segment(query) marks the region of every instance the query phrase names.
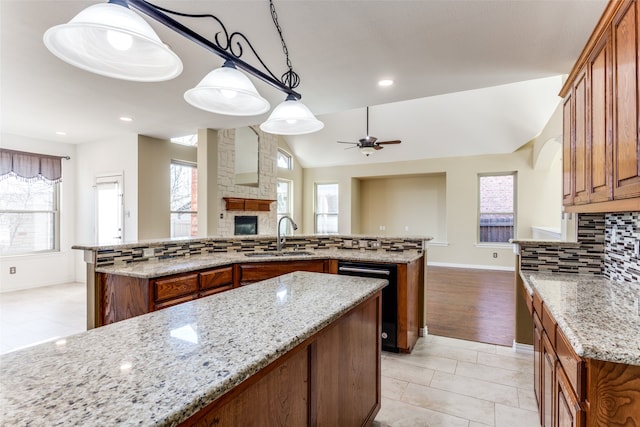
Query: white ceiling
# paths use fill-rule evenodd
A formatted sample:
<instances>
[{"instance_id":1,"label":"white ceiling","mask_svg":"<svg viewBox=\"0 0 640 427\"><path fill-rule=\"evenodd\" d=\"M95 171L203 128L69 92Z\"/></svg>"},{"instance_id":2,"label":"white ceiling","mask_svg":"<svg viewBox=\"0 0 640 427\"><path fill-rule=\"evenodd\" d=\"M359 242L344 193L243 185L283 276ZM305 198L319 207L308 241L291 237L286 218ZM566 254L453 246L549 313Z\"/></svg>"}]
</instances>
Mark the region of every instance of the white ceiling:
<instances>
[{"instance_id":1,"label":"white ceiling","mask_svg":"<svg viewBox=\"0 0 640 427\"><path fill-rule=\"evenodd\" d=\"M560 76L569 72L606 5L606 0L434 0L412 1L275 0L275 4L294 68L301 75L303 101L327 126L316 134L286 138L304 167L380 162L513 151L538 134L559 102ZM199 128L226 128L259 123L268 117L232 118L199 111L183 101L183 92L196 85L208 71L221 65L221 59L156 23L149 21L163 40L182 58L185 69L180 77L165 83L136 83L106 78L79 70L55 58L42 44L42 33L51 26L66 22L94 1L64 0L0 0L0 103L2 132L58 142L83 143L133 133L165 138L193 133ZM212 13L220 18L230 30L244 33L277 76L286 71L284 58L266 0L156 0L162 6L189 13ZM335 140L355 141L365 136L365 107L370 104L370 133L380 139L403 139L403 144L386 147L367 158ZM255 82L259 91L274 106L285 98L281 93L261 82ZM198 31L211 33L219 30L209 23L183 21ZM397 82L391 87L381 89L375 83L385 77ZM125 115L135 118L131 123L120 122L119 117ZM65 137L54 134L65 130Z\"/></svg>"}]
</instances>

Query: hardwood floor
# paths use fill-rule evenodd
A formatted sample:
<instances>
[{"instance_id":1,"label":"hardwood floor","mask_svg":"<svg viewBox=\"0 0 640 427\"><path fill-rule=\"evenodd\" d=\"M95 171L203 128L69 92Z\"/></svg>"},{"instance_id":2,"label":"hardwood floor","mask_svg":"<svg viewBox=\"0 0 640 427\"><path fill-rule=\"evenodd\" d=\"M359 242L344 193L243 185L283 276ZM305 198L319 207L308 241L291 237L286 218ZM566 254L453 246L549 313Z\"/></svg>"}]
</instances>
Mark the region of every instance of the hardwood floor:
<instances>
[{"instance_id":1,"label":"hardwood floor","mask_svg":"<svg viewBox=\"0 0 640 427\"><path fill-rule=\"evenodd\" d=\"M490 270L463 269L429 266L427 272L427 325L429 334L500 345L511 346L514 338L515 308L514 272Z\"/></svg>"}]
</instances>

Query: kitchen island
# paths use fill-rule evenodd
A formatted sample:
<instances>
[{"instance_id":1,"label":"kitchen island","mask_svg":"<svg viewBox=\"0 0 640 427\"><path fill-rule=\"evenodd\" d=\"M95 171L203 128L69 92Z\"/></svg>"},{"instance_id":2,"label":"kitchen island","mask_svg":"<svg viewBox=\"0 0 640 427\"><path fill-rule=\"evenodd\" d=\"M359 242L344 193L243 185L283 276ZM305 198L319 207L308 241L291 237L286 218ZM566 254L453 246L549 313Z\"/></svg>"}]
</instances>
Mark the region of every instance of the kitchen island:
<instances>
[{"instance_id":1,"label":"kitchen island","mask_svg":"<svg viewBox=\"0 0 640 427\"><path fill-rule=\"evenodd\" d=\"M95 426L120 425L244 425L259 419L267 425L363 425L372 421L380 407L380 321L381 289L387 284L384 280L303 272L295 272L246 287L239 288L112 324L63 339L1 356L0 397L3 425L72 425Z\"/></svg>"},{"instance_id":2,"label":"kitchen island","mask_svg":"<svg viewBox=\"0 0 640 427\"><path fill-rule=\"evenodd\" d=\"M246 285L294 271L307 271L337 274L339 262L375 263L392 265L397 272L392 276L398 287L394 304L397 308L397 350L410 353L425 325L425 296L426 243L429 237L404 237L313 235L289 237L285 249L278 252L276 240L271 236L254 236L219 238L177 239L137 242L112 246L77 245L73 248L84 250L87 267L87 328L94 328Z\"/></svg>"}]
</instances>

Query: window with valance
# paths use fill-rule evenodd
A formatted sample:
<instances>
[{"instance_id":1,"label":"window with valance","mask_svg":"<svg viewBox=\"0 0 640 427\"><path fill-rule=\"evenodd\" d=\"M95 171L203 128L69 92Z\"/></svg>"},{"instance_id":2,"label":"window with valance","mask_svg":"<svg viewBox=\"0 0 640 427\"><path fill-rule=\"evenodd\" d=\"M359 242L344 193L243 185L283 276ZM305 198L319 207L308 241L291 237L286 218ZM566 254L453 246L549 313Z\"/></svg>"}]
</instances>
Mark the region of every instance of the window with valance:
<instances>
[{"instance_id":1,"label":"window with valance","mask_svg":"<svg viewBox=\"0 0 640 427\"><path fill-rule=\"evenodd\" d=\"M0 180L14 176L20 180L31 182L37 180L42 180L49 183L57 183L62 181L62 167L61 163L62 157L24 152L4 149L0 149Z\"/></svg>"},{"instance_id":2,"label":"window with valance","mask_svg":"<svg viewBox=\"0 0 640 427\"><path fill-rule=\"evenodd\" d=\"M0 149L0 256L6 256L54 251L59 249L59 188L62 177L62 157Z\"/></svg>"}]
</instances>

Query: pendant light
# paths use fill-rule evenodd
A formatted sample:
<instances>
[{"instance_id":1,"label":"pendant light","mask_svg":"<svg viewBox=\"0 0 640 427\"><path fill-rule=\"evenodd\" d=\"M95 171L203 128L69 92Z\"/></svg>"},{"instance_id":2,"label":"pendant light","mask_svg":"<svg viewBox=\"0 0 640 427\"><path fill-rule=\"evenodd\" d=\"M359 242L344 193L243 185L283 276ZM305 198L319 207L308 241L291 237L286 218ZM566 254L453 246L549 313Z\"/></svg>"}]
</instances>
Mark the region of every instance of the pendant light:
<instances>
[{"instance_id":1,"label":"pendant light","mask_svg":"<svg viewBox=\"0 0 640 427\"><path fill-rule=\"evenodd\" d=\"M148 82L169 80L179 75L183 68L180 58L163 43L148 23L141 16L129 9L125 0L111 0L107 3L95 4L83 10L67 23L55 26L46 31L43 38L44 44L55 55L64 61L79 68L108 77L136 81L144 81Z\"/></svg>"},{"instance_id":2,"label":"pendant light","mask_svg":"<svg viewBox=\"0 0 640 427\"><path fill-rule=\"evenodd\" d=\"M197 108L214 113L237 116L250 116L264 113L270 109L270 103L258 93L255 87L246 75L237 69L232 61L227 60L222 67L214 70L207 74L196 87L185 92L184 97L187 102Z\"/></svg>"},{"instance_id":3,"label":"pendant light","mask_svg":"<svg viewBox=\"0 0 640 427\"><path fill-rule=\"evenodd\" d=\"M300 101L289 95L285 101L276 106L267 120L260 125L260 129L268 133L284 135L294 135L312 133L320 130L325 126L322 122L316 119L309 109Z\"/></svg>"}]
</instances>

